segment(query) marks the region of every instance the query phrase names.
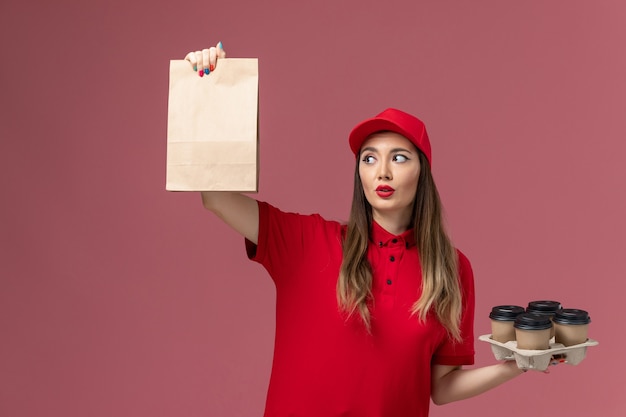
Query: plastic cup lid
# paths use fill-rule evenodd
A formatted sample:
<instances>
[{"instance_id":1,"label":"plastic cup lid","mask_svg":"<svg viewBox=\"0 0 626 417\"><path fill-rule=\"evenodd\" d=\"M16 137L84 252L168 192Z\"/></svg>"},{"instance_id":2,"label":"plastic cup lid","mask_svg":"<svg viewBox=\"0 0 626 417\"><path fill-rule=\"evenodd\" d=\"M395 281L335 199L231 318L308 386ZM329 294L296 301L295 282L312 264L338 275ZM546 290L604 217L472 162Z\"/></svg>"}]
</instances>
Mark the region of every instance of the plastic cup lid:
<instances>
[{"instance_id":1,"label":"plastic cup lid","mask_svg":"<svg viewBox=\"0 0 626 417\"><path fill-rule=\"evenodd\" d=\"M533 301L529 302L526 311L531 312L537 314L554 314L557 310L561 309L561 305L558 301L543 300L538 301Z\"/></svg>"},{"instance_id":2,"label":"plastic cup lid","mask_svg":"<svg viewBox=\"0 0 626 417\"><path fill-rule=\"evenodd\" d=\"M489 315L491 319L499 321L514 321L517 316L525 311L523 307L515 305L501 305L493 307Z\"/></svg>"},{"instance_id":3,"label":"plastic cup lid","mask_svg":"<svg viewBox=\"0 0 626 417\"><path fill-rule=\"evenodd\" d=\"M578 309L560 309L555 313L554 320L555 324L556 323L568 325L578 325L587 324L591 322L591 320L587 311Z\"/></svg>"},{"instance_id":4,"label":"plastic cup lid","mask_svg":"<svg viewBox=\"0 0 626 417\"><path fill-rule=\"evenodd\" d=\"M515 320L514 327L519 329L526 330L541 330L548 329L552 327L552 322L549 316L543 315L539 315L532 313L524 313L517 316Z\"/></svg>"}]
</instances>

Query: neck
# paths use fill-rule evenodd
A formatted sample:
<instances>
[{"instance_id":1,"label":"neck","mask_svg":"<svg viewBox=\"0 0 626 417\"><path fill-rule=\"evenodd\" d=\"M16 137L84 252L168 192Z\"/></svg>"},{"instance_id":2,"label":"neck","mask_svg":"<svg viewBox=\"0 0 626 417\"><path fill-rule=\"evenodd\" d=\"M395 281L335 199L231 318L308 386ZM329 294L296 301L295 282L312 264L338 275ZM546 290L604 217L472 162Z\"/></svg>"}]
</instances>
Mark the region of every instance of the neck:
<instances>
[{"instance_id":1,"label":"neck","mask_svg":"<svg viewBox=\"0 0 626 417\"><path fill-rule=\"evenodd\" d=\"M399 235L403 233L410 228L410 212L406 213L381 213L373 210L372 216L374 221L384 229L388 232L394 235Z\"/></svg>"}]
</instances>

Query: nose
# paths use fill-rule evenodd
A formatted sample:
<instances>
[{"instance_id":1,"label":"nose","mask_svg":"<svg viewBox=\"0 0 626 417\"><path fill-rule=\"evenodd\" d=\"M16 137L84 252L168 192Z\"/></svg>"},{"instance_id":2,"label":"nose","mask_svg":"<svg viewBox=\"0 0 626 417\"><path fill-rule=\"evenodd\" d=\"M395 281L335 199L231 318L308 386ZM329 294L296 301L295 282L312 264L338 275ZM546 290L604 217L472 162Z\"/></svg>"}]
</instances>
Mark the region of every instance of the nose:
<instances>
[{"instance_id":1,"label":"nose","mask_svg":"<svg viewBox=\"0 0 626 417\"><path fill-rule=\"evenodd\" d=\"M382 161L378 166L378 179L381 180L390 180L392 179L392 175L389 164L387 161Z\"/></svg>"}]
</instances>

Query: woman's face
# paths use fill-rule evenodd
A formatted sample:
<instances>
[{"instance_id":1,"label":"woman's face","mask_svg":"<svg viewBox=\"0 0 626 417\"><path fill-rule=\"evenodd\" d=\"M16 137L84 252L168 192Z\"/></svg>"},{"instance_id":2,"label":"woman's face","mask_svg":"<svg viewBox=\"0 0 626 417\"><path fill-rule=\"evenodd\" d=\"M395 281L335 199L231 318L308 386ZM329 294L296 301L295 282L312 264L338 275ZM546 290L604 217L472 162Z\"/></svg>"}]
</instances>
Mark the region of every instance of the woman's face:
<instances>
[{"instance_id":1,"label":"woman's face","mask_svg":"<svg viewBox=\"0 0 626 417\"><path fill-rule=\"evenodd\" d=\"M421 168L416 147L402 135L391 132L380 132L371 136L364 142L360 152L359 172L365 196L372 208L373 219L383 227L388 226L393 228L406 227L410 224L412 209Z\"/></svg>"}]
</instances>

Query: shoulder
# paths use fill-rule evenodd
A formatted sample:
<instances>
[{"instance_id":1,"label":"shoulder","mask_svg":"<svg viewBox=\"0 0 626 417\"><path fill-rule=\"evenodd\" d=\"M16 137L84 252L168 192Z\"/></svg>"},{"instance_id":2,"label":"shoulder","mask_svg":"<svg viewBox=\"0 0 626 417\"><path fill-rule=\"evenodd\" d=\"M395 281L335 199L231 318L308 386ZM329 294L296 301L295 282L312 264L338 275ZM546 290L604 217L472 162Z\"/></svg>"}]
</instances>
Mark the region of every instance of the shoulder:
<instances>
[{"instance_id":1,"label":"shoulder","mask_svg":"<svg viewBox=\"0 0 626 417\"><path fill-rule=\"evenodd\" d=\"M474 275L471 263L467 256L461 251L457 248L456 250L458 255L458 272L460 281L462 286L467 290L473 290L474 284Z\"/></svg>"},{"instance_id":2,"label":"shoulder","mask_svg":"<svg viewBox=\"0 0 626 417\"><path fill-rule=\"evenodd\" d=\"M456 251L458 256L458 263L460 272L467 270L471 271L472 267L471 268L471 263L468 258L462 251L457 248L456 247Z\"/></svg>"},{"instance_id":3,"label":"shoulder","mask_svg":"<svg viewBox=\"0 0 626 417\"><path fill-rule=\"evenodd\" d=\"M333 220L328 220L318 213L304 214L297 212L284 211L276 207L269 203L262 201L258 201L260 217L265 222L281 224L286 227L291 226L303 228L325 229L328 230L340 231L345 227L340 223Z\"/></svg>"}]
</instances>

